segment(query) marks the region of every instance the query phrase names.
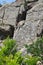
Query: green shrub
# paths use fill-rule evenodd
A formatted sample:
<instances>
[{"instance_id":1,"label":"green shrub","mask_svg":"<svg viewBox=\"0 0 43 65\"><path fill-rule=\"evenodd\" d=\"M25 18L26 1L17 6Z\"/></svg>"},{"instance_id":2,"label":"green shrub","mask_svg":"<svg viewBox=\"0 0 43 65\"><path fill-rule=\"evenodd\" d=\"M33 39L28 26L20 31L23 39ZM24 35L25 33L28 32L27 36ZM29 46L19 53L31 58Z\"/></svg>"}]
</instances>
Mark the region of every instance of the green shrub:
<instances>
[{"instance_id":1,"label":"green shrub","mask_svg":"<svg viewBox=\"0 0 43 65\"><path fill-rule=\"evenodd\" d=\"M41 58L36 56L32 57L33 56L28 56L28 54L26 58L25 56L24 65L36 65L37 61L40 60L41 60Z\"/></svg>"},{"instance_id":2,"label":"green shrub","mask_svg":"<svg viewBox=\"0 0 43 65\"><path fill-rule=\"evenodd\" d=\"M23 58L21 55L21 52L15 52L17 53L13 56L11 53L9 56L2 56L2 58L0 60L0 65L21 65Z\"/></svg>"},{"instance_id":3,"label":"green shrub","mask_svg":"<svg viewBox=\"0 0 43 65\"><path fill-rule=\"evenodd\" d=\"M29 57L29 55L23 56L22 57L22 53L20 51L16 51L17 45L16 46L16 41L11 39L8 37L8 38L4 40L3 45L4 46L0 47L1 48L0 53L0 65L35 65L38 60L39 60L41 59L37 56L31 57L33 56Z\"/></svg>"},{"instance_id":4,"label":"green shrub","mask_svg":"<svg viewBox=\"0 0 43 65\"><path fill-rule=\"evenodd\" d=\"M27 52L30 53L31 53L35 56L38 56L43 57L43 36L42 38L38 38L36 42L32 42L34 43L28 46L29 45L25 45L26 49L27 47Z\"/></svg>"},{"instance_id":5,"label":"green shrub","mask_svg":"<svg viewBox=\"0 0 43 65\"><path fill-rule=\"evenodd\" d=\"M12 54L16 52L16 46L17 48L16 41L11 39L8 37L8 38L4 40L3 45L5 46L3 46L1 51L3 52L3 55L8 55L12 53Z\"/></svg>"},{"instance_id":6,"label":"green shrub","mask_svg":"<svg viewBox=\"0 0 43 65\"><path fill-rule=\"evenodd\" d=\"M5 65L20 65L22 62L23 58L21 56L21 52L17 52L14 56L11 54L9 56L5 56L3 60L5 63Z\"/></svg>"},{"instance_id":7,"label":"green shrub","mask_svg":"<svg viewBox=\"0 0 43 65\"><path fill-rule=\"evenodd\" d=\"M0 65L20 65L23 59L21 55L21 52L17 51L19 52L16 51L17 45L16 46L16 41L11 39L8 37L8 38L4 40L3 45L4 46L0 47L1 48L0 53Z\"/></svg>"}]
</instances>

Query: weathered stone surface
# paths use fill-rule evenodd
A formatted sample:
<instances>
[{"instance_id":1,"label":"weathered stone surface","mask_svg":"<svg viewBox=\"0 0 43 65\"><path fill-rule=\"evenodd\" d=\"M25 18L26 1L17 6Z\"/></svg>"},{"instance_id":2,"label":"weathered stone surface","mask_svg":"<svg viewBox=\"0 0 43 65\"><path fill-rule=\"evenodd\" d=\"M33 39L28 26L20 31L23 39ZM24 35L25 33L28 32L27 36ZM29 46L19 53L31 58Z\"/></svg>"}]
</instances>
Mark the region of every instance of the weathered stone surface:
<instances>
[{"instance_id":1,"label":"weathered stone surface","mask_svg":"<svg viewBox=\"0 0 43 65\"><path fill-rule=\"evenodd\" d=\"M39 3L43 2L43 0L39 0Z\"/></svg>"},{"instance_id":2,"label":"weathered stone surface","mask_svg":"<svg viewBox=\"0 0 43 65\"><path fill-rule=\"evenodd\" d=\"M0 21L2 21L2 16L3 18L3 22L7 24L14 25L15 28L16 23L16 19L19 13L23 13L21 12L24 11L24 6L20 4L22 4L22 2L14 2L14 3L7 5L3 6L0 10ZM4 18L3 16L4 13ZM5 10L5 14L4 12Z\"/></svg>"},{"instance_id":3,"label":"weathered stone surface","mask_svg":"<svg viewBox=\"0 0 43 65\"><path fill-rule=\"evenodd\" d=\"M26 0L27 2L30 1L28 2L34 1L38 1L36 0Z\"/></svg>"},{"instance_id":4,"label":"weathered stone surface","mask_svg":"<svg viewBox=\"0 0 43 65\"><path fill-rule=\"evenodd\" d=\"M16 18L18 14L19 8L20 7L17 8L13 6L14 7L8 6L10 7L6 8L5 13L4 20L4 23L14 25L15 27ZM5 21L6 20L7 18L7 21Z\"/></svg>"},{"instance_id":5,"label":"weathered stone surface","mask_svg":"<svg viewBox=\"0 0 43 65\"><path fill-rule=\"evenodd\" d=\"M27 12L27 17L26 17L26 21L32 21L32 22L35 22L33 24L35 23L35 25L34 26L36 26L36 29L37 29L37 26L39 27L38 30L40 30L38 33L40 33L43 28L43 3L40 3L34 6L30 11ZM37 31L36 31L37 32Z\"/></svg>"},{"instance_id":6,"label":"weathered stone surface","mask_svg":"<svg viewBox=\"0 0 43 65\"><path fill-rule=\"evenodd\" d=\"M34 39L36 39L37 36L42 36L43 34L43 0L26 0L24 3L24 0L17 0L17 1L10 4L5 5L0 8L0 25L2 21L6 24L9 24L14 26L15 27L16 27L14 31L14 34L13 39L16 39L17 42L20 47L24 47L22 46L27 43L28 45L31 41L32 43Z\"/></svg>"},{"instance_id":7,"label":"weathered stone surface","mask_svg":"<svg viewBox=\"0 0 43 65\"><path fill-rule=\"evenodd\" d=\"M27 16L26 17L25 23L24 26L19 29L18 30L17 32L15 32L16 34L14 35L14 39L16 39L19 45L20 44L20 46L21 46L32 41L37 37L37 33L39 33L40 34L41 30L43 29L43 3L36 4L32 9L27 11ZM21 44L20 44L21 43Z\"/></svg>"},{"instance_id":8,"label":"weathered stone surface","mask_svg":"<svg viewBox=\"0 0 43 65\"><path fill-rule=\"evenodd\" d=\"M25 23L25 25L14 33L14 39L16 39L19 45L20 44L21 47L23 45L32 41L32 40L35 39L36 35L35 31L36 31L36 29L34 25L35 25L35 23L34 24L33 23L31 23L31 21L30 22ZM20 44L21 43L21 44Z\"/></svg>"}]
</instances>

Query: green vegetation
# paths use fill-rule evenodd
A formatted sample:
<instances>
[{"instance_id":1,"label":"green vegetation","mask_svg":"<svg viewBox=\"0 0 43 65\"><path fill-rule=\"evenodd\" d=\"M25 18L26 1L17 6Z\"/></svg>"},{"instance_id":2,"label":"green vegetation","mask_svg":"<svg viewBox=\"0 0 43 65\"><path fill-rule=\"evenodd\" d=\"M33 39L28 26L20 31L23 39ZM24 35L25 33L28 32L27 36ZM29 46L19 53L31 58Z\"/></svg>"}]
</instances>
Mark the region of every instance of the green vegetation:
<instances>
[{"instance_id":1,"label":"green vegetation","mask_svg":"<svg viewBox=\"0 0 43 65\"><path fill-rule=\"evenodd\" d=\"M5 41L4 39L3 45L5 46L2 47L0 52L3 53L4 56L8 55L12 53L12 55L14 51L15 54L16 50L16 46L17 48L16 41L15 40L9 39L9 36ZM15 50L13 50L13 49L14 49Z\"/></svg>"},{"instance_id":2,"label":"green vegetation","mask_svg":"<svg viewBox=\"0 0 43 65\"><path fill-rule=\"evenodd\" d=\"M42 38L38 38L36 42L32 42L34 43L28 46L29 45L25 45L26 49L27 47L27 52L33 54L33 56L38 56L42 58L43 60L43 36Z\"/></svg>"},{"instance_id":3,"label":"green vegetation","mask_svg":"<svg viewBox=\"0 0 43 65\"><path fill-rule=\"evenodd\" d=\"M7 39L4 40L3 45L2 47L0 47L0 65L36 65L37 62L38 60L41 60L39 53L37 56L34 55L34 56L29 56L28 54L27 55L22 56L22 52L19 51L17 51L17 45L15 40L13 40L8 37ZM39 43L39 41L37 43ZM42 42L41 40L40 42ZM30 51L30 48L29 51ZM36 43L35 43L36 44ZM28 48L28 47L27 48ZM41 47L42 48L42 47ZM40 52L39 52L40 53ZM39 55L39 56L38 56Z\"/></svg>"},{"instance_id":4,"label":"green vegetation","mask_svg":"<svg viewBox=\"0 0 43 65\"><path fill-rule=\"evenodd\" d=\"M41 60L41 58L37 56L32 56L34 57L30 56L27 55L25 58L25 61L24 59L25 64L23 65L36 65L37 61L40 60Z\"/></svg>"},{"instance_id":5,"label":"green vegetation","mask_svg":"<svg viewBox=\"0 0 43 65\"><path fill-rule=\"evenodd\" d=\"M16 46L17 48L16 41L15 40L9 39L9 36L3 43L3 47L0 48L1 49L0 52L0 65L20 65L20 63L21 63L23 58L21 56L21 52L18 51L17 53Z\"/></svg>"}]
</instances>

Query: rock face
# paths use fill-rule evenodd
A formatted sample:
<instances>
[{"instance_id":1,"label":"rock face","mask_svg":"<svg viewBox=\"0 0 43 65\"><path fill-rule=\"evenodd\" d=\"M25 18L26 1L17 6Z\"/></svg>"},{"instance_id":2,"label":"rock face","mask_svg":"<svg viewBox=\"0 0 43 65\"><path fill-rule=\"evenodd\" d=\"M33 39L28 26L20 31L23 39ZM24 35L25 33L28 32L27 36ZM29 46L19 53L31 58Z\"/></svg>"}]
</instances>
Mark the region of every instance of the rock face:
<instances>
[{"instance_id":1,"label":"rock face","mask_svg":"<svg viewBox=\"0 0 43 65\"><path fill-rule=\"evenodd\" d=\"M15 30L13 32L14 34L13 39L16 39L17 42L20 47L24 47L22 46L27 43L28 45L31 41L32 43L36 38L37 37L41 36L42 38L43 34L43 0L15 0L17 1L10 4L7 4L1 7L0 10L0 24L3 23L8 24L14 26Z\"/></svg>"},{"instance_id":2,"label":"rock face","mask_svg":"<svg viewBox=\"0 0 43 65\"><path fill-rule=\"evenodd\" d=\"M14 27L12 25L8 25L4 26L6 25L2 26L1 24L0 29L0 40L4 40L5 39L9 36L11 39L13 37L14 31Z\"/></svg>"}]
</instances>

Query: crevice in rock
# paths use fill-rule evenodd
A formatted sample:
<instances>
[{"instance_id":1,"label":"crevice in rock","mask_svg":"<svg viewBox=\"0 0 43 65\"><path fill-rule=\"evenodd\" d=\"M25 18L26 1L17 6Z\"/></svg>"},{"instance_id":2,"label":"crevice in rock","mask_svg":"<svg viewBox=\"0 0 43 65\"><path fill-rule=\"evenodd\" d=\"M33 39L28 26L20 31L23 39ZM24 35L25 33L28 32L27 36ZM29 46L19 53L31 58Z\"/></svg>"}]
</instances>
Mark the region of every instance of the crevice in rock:
<instances>
[{"instance_id":1,"label":"crevice in rock","mask_svg":"<svg viewBox=\"0 0 43 65\"><path fill-rule=\"evenodd\" d=\"M18 28L19 21L20 22L24 20L25 21L26 20L27 11L30 10L34 6L34 2L37 2L38 0L34 0L34 1L28 1L29 3L27 3L27 1L26 0L24 1L24 11L22 11L22 13L19 12L17 18L16 18L16 27L17 27L16 29ZM20 8L19 11L20 11ZM29 3L30 3L30 4ZM28 4L29 4L29 5Z\"/></svg>"},{"instance_id":2,"label":"crevice in rock","mask_svg":"<svg viewBox=\"0 0 43 65\"><path fill-rule=\"evenodd\" d=\"M26 17L27 11L22 11L22 14L19 13L16 20L16 27L20 21L25 20L26 20Z\"/></svg>"},{"instance_id":3,"label":"crevice in rock","mask_svg":"<svg viewBox=\"0 0 43 65\"><path fill-rule=\"evenodd\" d=\"M20 21L26 20L27 11L31 9L33 7L30 6L28 6L24 9L26 10L21 12L23 13L19 13L16 19L16 27Z\"/></svg>"},{"instance_id":4,"label":"crevice in rock","mask_svg":"<svg viewBox=\"0 0 43 65\"><path fill-rule=\"evenodd\" d=\"M4 40L5 39L9 36L11 38L13 38L14 32L14 26L10 25L9 24L10 28L7 30L0 28L0 40Z\"/></svg>"},{"instance_id":5,"label":"crevice in rock","mask_svg":"<svg viewBox=\"0 0 43 65\"><path fill-rule=\"evenodd\" d=\"M43 28L39 35L37 32L37 37L43 37Z\"/></svg>"},{"instance_id":6,"label":"crevice in rock","mask_svg":"<svg viewBox=\"0 0 43 65\"><path fill-rule=\"evenodd\" d=\"M27 3L37 2L39 0L35 0L33 1L27 1Z\"/></svg>"},{"instance_id":7,"label":"crevice in rock","mask_svg":"<svg viewBox=\"0 0 43 65\"><path fill-rule=\"evenodd\" d=\"M26 11L30 10L32 7L32 5L30 5L26 7Z\"/></svg>"},{"instance_id":8,"label":"crevice in rock","mask_svg":"<svg viewBox=\"0 0 43 65\"><path fill-rule=\"evenodd\" d=\"M15 26L9 25L10 27L9 32L11 33L10 36L12 39L13 37L15 28L13 27Z\"/></svg>"}]
</instances>

